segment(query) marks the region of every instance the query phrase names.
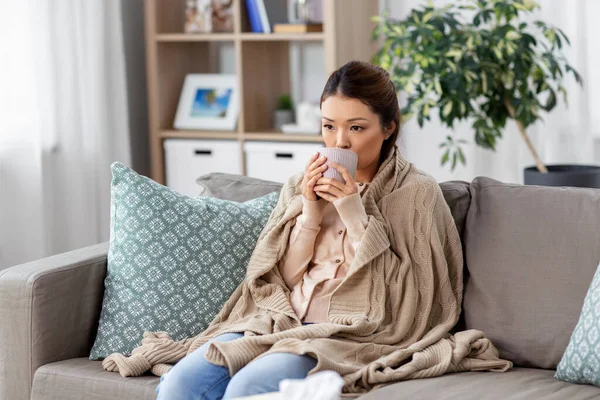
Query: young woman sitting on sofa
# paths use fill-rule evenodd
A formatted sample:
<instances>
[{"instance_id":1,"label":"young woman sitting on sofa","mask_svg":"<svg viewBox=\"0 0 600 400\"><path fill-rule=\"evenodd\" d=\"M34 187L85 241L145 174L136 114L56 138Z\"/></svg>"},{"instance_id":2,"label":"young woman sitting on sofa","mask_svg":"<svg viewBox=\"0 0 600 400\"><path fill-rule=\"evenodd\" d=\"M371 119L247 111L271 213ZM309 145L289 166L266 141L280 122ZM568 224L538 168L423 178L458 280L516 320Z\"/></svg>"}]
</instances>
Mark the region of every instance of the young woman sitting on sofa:
<instances>
[{"instance_id":1,"label":"young woman sitting on sofa","mask_svg":"<svg viewBox=\"0 0 600 400\"><path fill-rule=\"evenodd\" d=\"M178 361L162 378L157 390L159 399L227 399L277 391L281 379L302 378L321 370L334 370L344 378L344 393L363 393L393 381L440 375L448 372L475 369L506 370L511 363L498 359L496 348L480 333L448 334L460 317L463 261L460 239L453 218L436 181L404 159L396 146L399 130L400 114L396 90L385 69L363 62L350 62L330 75L321 97L322 133L326 147L351 150L359 156L355 178L341 165L329 163L344 176L345 183L324 176L326 158L315 155L309 160L305 171L291 178L281 191L278 203L258 241L244 280L206 331L185 341L149 345L146 351L138 351L155 367L159 359Z\"/></svg>"}]
</instances>

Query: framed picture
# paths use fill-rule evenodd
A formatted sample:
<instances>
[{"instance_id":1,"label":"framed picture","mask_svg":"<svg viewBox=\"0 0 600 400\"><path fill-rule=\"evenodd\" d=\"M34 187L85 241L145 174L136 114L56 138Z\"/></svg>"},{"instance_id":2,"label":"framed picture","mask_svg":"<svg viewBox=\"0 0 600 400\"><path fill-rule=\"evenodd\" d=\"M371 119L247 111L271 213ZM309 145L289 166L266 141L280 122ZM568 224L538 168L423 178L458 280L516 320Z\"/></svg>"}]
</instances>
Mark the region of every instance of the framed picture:
<instances>
[{"instance_id":1,"label":"framed picture","mask_svg":"<svg viewBox=\"0 0 600 400\"><path fill-rule=\"evenodd\" d=\"M220 130L235 131L239 110L239 95L236 75L222 74L188 74L185 78L176 114L174 125L175 129Z\"/></svg>"}]
</instances>

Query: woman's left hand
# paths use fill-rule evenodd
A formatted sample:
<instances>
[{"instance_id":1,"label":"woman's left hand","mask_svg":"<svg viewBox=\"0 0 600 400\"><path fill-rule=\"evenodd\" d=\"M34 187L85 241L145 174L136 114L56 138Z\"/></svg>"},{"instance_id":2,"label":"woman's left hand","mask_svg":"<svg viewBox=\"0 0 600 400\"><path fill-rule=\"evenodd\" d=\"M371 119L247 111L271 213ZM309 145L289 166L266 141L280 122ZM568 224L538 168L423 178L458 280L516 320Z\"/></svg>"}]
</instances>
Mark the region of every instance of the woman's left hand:
<instances>
[{"instance_id":1,"label":"woman's left hand","mask_svg":"<svg viewBox=\"0 0 600 400\"><path fill-rule=\"evenodd\" d=\"M343 177L346 182L345 184L332 178L323 177L317 180L314 190L317 195L329 202L333 202L336 200L358 193L358 188L356 183L349 173L347 169L341 165L334 162L328 162L329 167L337 170Z\"/></svg>"}]
</instances>

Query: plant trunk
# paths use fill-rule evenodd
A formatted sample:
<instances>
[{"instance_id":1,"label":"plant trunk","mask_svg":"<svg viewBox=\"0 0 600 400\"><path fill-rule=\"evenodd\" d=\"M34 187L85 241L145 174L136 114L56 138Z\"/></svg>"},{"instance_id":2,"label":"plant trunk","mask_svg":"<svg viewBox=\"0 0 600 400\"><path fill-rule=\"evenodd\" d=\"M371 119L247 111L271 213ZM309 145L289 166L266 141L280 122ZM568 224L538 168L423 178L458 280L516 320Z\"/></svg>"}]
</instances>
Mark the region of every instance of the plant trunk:
<instances>
[{"instance_id":1,"label":"plant trunk","mask_svg":"<svg viewBox=\"0 0 600 400\"><path fill-rule=\"evenodd\" d=\"M541 173L549 173L545 165L538 155L534 147L528 137L524 127L520 121L516 119L516 114L514 109L510 103L508 97L505 101L505 106L506 106L510 116L514 119L524 140L536 163L538 171Z\"/></svg>"}]
</instances>

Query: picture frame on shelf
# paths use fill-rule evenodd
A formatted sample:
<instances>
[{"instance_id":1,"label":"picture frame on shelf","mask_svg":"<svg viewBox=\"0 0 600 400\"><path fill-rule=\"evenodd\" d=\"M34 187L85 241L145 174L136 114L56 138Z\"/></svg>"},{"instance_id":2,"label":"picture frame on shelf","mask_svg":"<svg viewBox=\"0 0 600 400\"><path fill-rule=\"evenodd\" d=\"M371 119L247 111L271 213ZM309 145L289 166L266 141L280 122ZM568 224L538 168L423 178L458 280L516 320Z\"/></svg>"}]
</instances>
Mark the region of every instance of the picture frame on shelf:
<instances>
[{"instance_id":1,"label":"picture frame on shelf","mask_svg":"<svg viewBox=\"0 0 600 400\"><path fill-rule=\"evenodd\" d=\"M235 131L239 112L239 91L237 85L237 78L235 74L189 74L185 77L175 117L174 127L178 129Z\"/></svg>"}]
</instances>

